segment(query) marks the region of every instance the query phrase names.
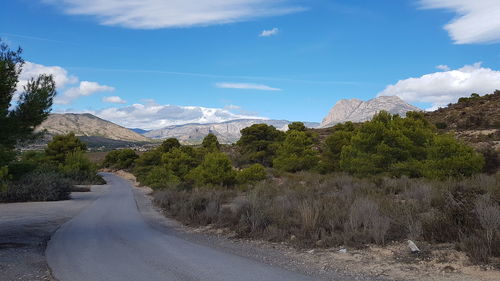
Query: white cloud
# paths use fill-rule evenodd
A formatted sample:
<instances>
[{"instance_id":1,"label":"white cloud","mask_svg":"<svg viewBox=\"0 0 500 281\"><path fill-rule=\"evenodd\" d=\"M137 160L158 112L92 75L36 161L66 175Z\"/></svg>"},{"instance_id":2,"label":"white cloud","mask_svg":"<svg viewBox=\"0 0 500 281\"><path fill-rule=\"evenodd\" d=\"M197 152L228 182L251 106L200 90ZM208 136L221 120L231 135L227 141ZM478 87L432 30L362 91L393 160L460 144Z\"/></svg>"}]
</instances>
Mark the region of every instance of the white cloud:
<instances>
[{"instance_id":1,"label":"white cloud","mask_svg":"<svg viewBox=\"0 0 500 281\"><path fill-rule=\"evenodd\" d=\"M33 63L28 61L23 65L22 71L19 77L19 81L17 85L17 90L22 90L24 85L32 78L36 77L42 74L49 74L53 75L57 88L63 88L69 84L73 84L78 82L78 78L74 76L69 75L67 71L63 68L58 66L46 66L39 64Z\"/></svg>"},{"instance_id":2,"label":"white cloud","mask_svg":"<svg viewBox=\"0 0 500 281\"><path fill-rule=\"evenodd\" d=\"M95 111L84 111L90 113L104 119L129 128L158 129L173 125L179 125L191 123L215 123L240 119L267 119L262 117L240 114L235 114L227 109L213 108L208 108L196 106L161 105L154 103L149 103L145 104L135 104L128 106L107 108Z\"/></svg>"},{"instance_id":3,"label":"white cloud","mask_svg":"<svg viewBox=\"0 0 500 281\"><path fill-rule=\"evenodd\" d=\"M220 88L233 89L253 90L268 91L281 91L282 89L270 87L270 86L260 84L244 83L232 83L223 82L219 83L216 83L216 87Z\"/></svg>"},{"instance_id":4,"label":"white cloud","mask_svg":"<svg viewBox=\"0 0 500 281\"><path fill-rule=\"evenodd\" d=\"M58 95L54 101L55 104L68 104L77 99L84 96L89 96L95 93L100 92L110 92L116 90L111 86L101 85L97 82L81 81L77 87L72 87L66 90L62 95Z\"/></svg>"},{"instance_id":5,"label":"white cloud","mask_svg":"<svg viewBox=\"0 0 500 281\"><path fill-rule=\"evenodd\" d=\"M260 34L259 36L262 37L268 37L276 35L279 33L279 29L278 28L274 28L270 30L263 30Z\"/></svg>"},{"instance_id":6,"label":"white cloud","mask_svg":"<svg viewBox=\"0 0 500 281\"><path fill-rule=\"evenodd\" d=\"M436 68L443 71L449 71L450 69L451 68L447 65L437 65Z\"/></svg>"},{"instance_id":7,"label":"white cloud","mask_svg":"<svg viewBox=\"0 0 500 281\"><path fill-rule=\"evenodd\" d=\"M110 96L108 97L103 97L102 101L105 102L112 103L123 104L128 103L120 97L118 96Z\"/></svg>"},{"instance_id":8,"label":"white cloud","mask_svg":"<svg viewBox=\"0 0 500 281\"><path fill-rule=\"evenodd\" d=\"M221 24L242 21L260 17L286 14L303 10L303 8L286 4L290 0L172 0L76 0L41 0L47 3L52 4L60 8L66 13L72 15L82 15L95 17L103 25L119 26L138 29L150 29L204 25Z\"/></svg>"},{"instance_id":9,"label":"white cloud","mask_svg":"<svg viewBox=\"0 0 500 281\"><path fill-rule=\"evenodd\" d=\"M98 92L107 92L114 91L113 87L102 85L96 82L84 81L79 81L78 77L68 74L67 70L58 66L45 66L27 61L23 66L22 71L19 77L19 81L16 87L17 91L14 98L16 101L26 84L31 78L35 78L42 74L49 74L53 75L57 90L63 94L58 93L54 101L55 104L69 104L74 100L82 96L88 96Z\"/></svg>"},{"instance_id":10,"label":"white cloud","mask_svg":"<svg viewBox=\"0 0 500 281\"><path fill-rule=\"evenodd\" d=\"M387 86L385 90L378 94L378 96L388 96L392 95L397 96L408 102L419 102L432 104L431 109L435 109L457 101L461 97L468 96L472 93L485 94L491 93L495 90L500 88L500 71L482 67L480 62L472 65L467 65L459 69L427 74L417 78L411 78L398 81L396 84Z\"/></svg>"},{"instance_id":11,"label":"white cloud","mask_svg":"<svg viewBox=\"0 0 500 281\"><path fill-rule=\"evenodd\" d=\"M456 44L491 43L500 41L500 1L496 0L420 0L422 7L429 9L446 9L454 11L457 15L455 19L449 23L444 27L448 32Z\"/></svg>"}]
</instances>

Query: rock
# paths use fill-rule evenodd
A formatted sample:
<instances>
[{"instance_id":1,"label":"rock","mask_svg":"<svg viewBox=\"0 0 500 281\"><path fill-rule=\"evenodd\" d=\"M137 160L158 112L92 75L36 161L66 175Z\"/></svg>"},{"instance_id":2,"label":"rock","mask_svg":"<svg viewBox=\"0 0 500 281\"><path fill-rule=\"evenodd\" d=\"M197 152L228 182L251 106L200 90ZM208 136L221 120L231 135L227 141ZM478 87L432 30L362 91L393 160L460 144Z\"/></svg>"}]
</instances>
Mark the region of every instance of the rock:
<instances>
[{"instance_id":1,"label":"rock","mask_svg":"<svg viewBox=\"0 0 500 281\"><path fill-rule=\"evenodd\" d=\"M290 240L292 241L296 240L296 236L295 235L291 235Z\"/></svg>"},{"instance_id":2,"label":"rock","mask_svg":"<svg viewBox=\"0 0 500 281\"><path fill-rule=\"evenodd\" d=\"M343 248L342 248L337 252L342 253L347 253L347 249Z\"/></svg>"},{"instance_id":3,"label":"rock","mask_svg":"<svg viewBox=\"0 0 500 281\"><path fill-rule=\"evenodd\" d=\"M420 111L420 109L405 102L398 97L394 96L381 96L368 101L362 101L358 99L345 99L338 101L323 120L320 126L322 128L335 126L335 124L342 123L349 121L354 122L362 122L370 120L377 113L384 110L392 114L398 114L401 116L405 116L408 111Z\"/></svg>"},{"instance_id":4,"label":"rock","mask_svg":"<svg viewBox=\"0 0 500 281\"><path fill-rule=\"evenodd\" d=\"M416 253L420 252L420 250L414 242L410 240L408 240L408 246L410 249L412 253Z\"/></svg>"},{"instance_id":5,"label":"rock","mask_svg":"<svg viewBox=\"0 0 500 281\"><path fill-rule=\"evenodd\" d=\"M307 252L307 253L312 254L316 253L315 252L315 250L313 249L308 251Z\"/></svg>"}]
</instances>

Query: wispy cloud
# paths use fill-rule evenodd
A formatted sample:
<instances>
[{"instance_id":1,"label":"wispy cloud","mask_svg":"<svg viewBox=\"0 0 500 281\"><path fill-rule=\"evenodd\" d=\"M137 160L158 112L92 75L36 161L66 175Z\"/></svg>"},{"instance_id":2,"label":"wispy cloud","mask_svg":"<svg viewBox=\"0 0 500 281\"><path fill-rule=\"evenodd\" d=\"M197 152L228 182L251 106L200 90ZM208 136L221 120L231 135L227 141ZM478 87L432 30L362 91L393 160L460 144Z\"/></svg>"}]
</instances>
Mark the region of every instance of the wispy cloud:
<instances>
[{"instance_id":1,"label":"wispy cloud","mask_svg":"<svg viewBox=\"0 0 500 281\"><path fill-rule=\"evenodd\" d=\"M444 27L448 32L456 44L491 43L496 42L500 42L500 1L496 0L420 0L421 6L427 9L443 9L452 10L458 16Z\"/></svg>"},{"instance_id":2,"label":"wispy cloud","mask_svg":"<svg viewBox=\"0 0 500 281\"><path fill-rule=\"evenodd\" d=\"M480 62L472 65L467 65L458 69L432 73L417 77L398 81L396 84L387 86L387 88L378 95L381 96L395 95L408 102L420 102L433 104L430 109L435 109L456 101L461 97L468 96L472 93L487 94L492 92L497 89L500 89L500 71L482 67Z\"/></svg>"},{"instance_id":3,"label":"wispy cloud","mask_svg":"<svg viewBox=\"0 0 500 281\"><path fill-rule=\"evenodd\" d=\"M103 97L102 100L103 102L112 103L123 104L128 103L120 97L118 96L109 96L107 97Z\"/></svg>"},{"instance_id":4,"label":"wispy cloud","mask_svg":"<svg viewBox=\"0 0 500 281\"><path fill-rule=\"evenodd\" d=\"M212 0L208 1L192 0L124 0L41 0L61 8L66 14L91 16L97 19L102 25L119 26L137 29L151 29L219 24L243 21L255 18L287 14L304 10L304 8L289 4L290 0Z\"/></svg>"},{"instance_id":5,"label":"wispy cloud","mask_svg":"<svg viewBox=\"0 0 500 281\"><path fill-rule=\"evenodd\" d=\"M278 28L274 28L270 30L263 30L260 34L259 36L262 37L268 37L276 35L279 33L279 29Z\"/></svg>"},{"instance_id":6,"label":"wispy cloud","mask_svg":"<svg viewBox=\"0 0 500 281\"><path fill-rule=\"evenodd\" d=\"M222 82L220 83L216 83L216 87L220 88L231 89L251 90L268 91L281 91L282 89L271 87L266 85L249 83L234 83Z\"/></svg>"},{"instance_id":7,"label":"wispy cloud","mask_svg":"<svg viewBox=\"0 0 500 281\"><path fill-rule=\"evenodd\" d=\"M445 71L449 71L450 69L451 68L447 65L438 65L435 67L439 70Z\"/></svg>"}]
</instances>

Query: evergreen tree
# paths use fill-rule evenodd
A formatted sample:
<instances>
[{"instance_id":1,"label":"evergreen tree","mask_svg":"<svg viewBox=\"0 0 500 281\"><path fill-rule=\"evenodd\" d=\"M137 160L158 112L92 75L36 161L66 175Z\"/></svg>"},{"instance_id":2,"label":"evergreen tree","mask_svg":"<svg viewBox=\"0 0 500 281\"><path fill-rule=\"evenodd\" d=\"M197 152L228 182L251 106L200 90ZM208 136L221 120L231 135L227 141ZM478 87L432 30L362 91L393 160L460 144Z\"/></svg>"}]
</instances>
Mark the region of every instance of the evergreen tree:
<instances>
[{"instance_id":1,"label":"evergreen tree","mask_svg":"<svg viewBox=\"0 0 500 281\"><path fill-rule=\"evenodd\" d=\"M56 92L56 86L52 76L43 74L31 79L24 87L17 100L14 100L20 73L21 73L24 61L21 56L22 52L20 48L15 51L12 50L0 40L0 136L0 166L4 165L13 160L12 150L17 143L32 139L34 129L44 121L48 117Z\"/></svg>"}]
</instances>

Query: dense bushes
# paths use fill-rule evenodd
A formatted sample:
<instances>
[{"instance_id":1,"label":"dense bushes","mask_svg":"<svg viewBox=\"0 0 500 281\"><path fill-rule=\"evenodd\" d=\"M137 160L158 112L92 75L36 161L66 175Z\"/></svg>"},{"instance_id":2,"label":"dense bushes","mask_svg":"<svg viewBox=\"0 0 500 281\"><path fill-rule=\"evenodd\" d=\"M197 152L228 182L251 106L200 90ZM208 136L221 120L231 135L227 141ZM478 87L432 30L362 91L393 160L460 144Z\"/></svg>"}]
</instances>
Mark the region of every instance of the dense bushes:
<instances>
[{"instance_id":1,"label":"dense bushes","mask_svg":"<svg viewBox=\"0 0 500 281\"><path fill-rule=\"evenodd\" d=\"M0 192L0 202L15 202L38 201L49 201L66 200L70 198L71 185L69 181L56 172L38 171L30 173L18 181L10 182L4 192Z\"/></svg>"},{"instance_id":2,"label":"dense bushes","mask_svg":"<svg viewBox=\"0 0 500 281\"><path fill-rule=\"evenodd\" d=\"M340 246L362 247L368 243L385 244L390 241L409 239L431 243L452 242L477 262L485 262L490 256L500 256L500 250L495 249L500 243L500 182L495 176L477 175L482 169L485 161L481 155L451 136L436 133L436 128L424 118L422 113L410 112L405 119L382 111L370 121L361 124L345 123L334 126L322 143L317 134L298 122L292 123L286 133L264 124L255 125L241 130L242 136L235 146L220 146L215 135L209 134L199 147L182 146L172 139L166 140L159 148L141 155L135 162L134 171L140 182L156 188L155 201L170 214L188 224L212 224L233 229L241 236L262 238L274 241L288 241L299 246Z\"/></svg>"},{"instance_id":3,"label":"dense bushes","mask_svg":"<svg viewBox=\"0 0 500 281\"><path fill-rule=\"evenodd\" d=\"M132 167L133 165L135 160L139 157L135 152L134 150L130 149L122 149L120 150L115 150L110 152L106 154L103 164L104 167L119 169L128 169Z\"/></svg>"},{"instance_id":4,"label":"dense bushes","mask_svg":"<svg viewBox=\"0 0 500 281\"><path fill-rule=\"evenodd\" d=\"M97 167L86 156L83 150L86 146L77 139L72 133L64 136L55 136L53 141L49 143L45 152L28 151L20 155L18 161L9 162L9 166L0 170L6 175L0 175L0 201L14 202L29 201L48 201L68 199L69 195L70 185L79 184L102 184L106 182L97 174Z\"/></svg>"},{"instance_id":5,"label":"dense bushes","mask_svg":"<svg viewBox=\"0 0 500 281\"><path fill-rule=\"evenodd\" d=\"M171 215L188 224L214 224L221 227L228 227L236 231L240 236L264 238L273 241L288 241L299 246L313 246L328 247L344 245L354 247L362 247L367 243L385 244L390 241L410 239L432 243L439 242L451 242L464 249L471 257L478 254L473 252L479 248L487 252L481 254L487 257L500 254L495 252L495 247L500 241L500 205L491 192L500 188L500 182L498 178L483 175L472 178L464 182L452 180L442 182L404 178L398 179L382 178L377 180L359 179L343 174L321 175L303 172L294 174L287 174L277 179L270 179L257 183L255 187L244 192L206 189L180 190L171 189L154 193L156 202Z\"/></svg>"}]
</instances>

